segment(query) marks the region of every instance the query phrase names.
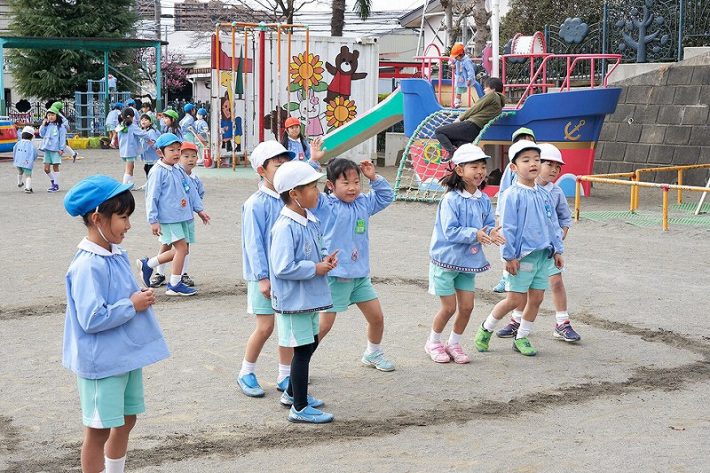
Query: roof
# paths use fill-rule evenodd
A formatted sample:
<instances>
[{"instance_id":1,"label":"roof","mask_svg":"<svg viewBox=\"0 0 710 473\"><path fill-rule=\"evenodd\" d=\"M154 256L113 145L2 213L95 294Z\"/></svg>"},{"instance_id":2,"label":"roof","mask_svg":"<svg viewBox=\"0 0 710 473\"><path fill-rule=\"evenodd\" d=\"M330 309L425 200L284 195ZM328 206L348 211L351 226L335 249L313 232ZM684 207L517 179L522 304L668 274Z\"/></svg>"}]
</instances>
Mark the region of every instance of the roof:
<instances>
[{"instance_id":1,"label":"roof","mask_svg":"<svg viewBox=\"0 0 710 473\"><path fill-rule=\"evenodd\" d=\"M157 45L166 45L166 42L157 40L146 40L130 38L87 38L65 37L35 37L13 36L0 36L0 47L4 48L25 49L62 49L79 50L84 49L88 50L109 51L127 49L151 48Z\"/></svg>"},{"instance_id":2,"label":"roof","mask_svg":"<svg viewBox=\"0 0 710 473\"><path fill-rule=\"evenodd\" d=\"M422 14L424 7L424 3L421 6L409 11L402 12L402 15L398 18L401 26L407 28L416 28L420 27ZM444 13L444 9L441 5L440 0L431 0L428 4L426 13Z\"/></svg>"}]
</instances>

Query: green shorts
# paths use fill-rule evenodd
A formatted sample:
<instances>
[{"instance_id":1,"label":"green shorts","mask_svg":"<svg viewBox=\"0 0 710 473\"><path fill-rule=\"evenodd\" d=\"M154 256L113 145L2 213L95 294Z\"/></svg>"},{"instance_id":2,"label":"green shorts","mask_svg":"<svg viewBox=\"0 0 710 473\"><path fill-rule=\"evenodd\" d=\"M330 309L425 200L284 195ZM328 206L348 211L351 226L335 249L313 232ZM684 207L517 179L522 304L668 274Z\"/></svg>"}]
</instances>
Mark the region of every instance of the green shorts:
<instances>
[{"instance_id":1,"label":"green shorts","mask_svg":"<svg viewBox=\"0 0 710 473\"><path fill-rule=\"evenodd\" d=\"M161 236L159 237L159 241L164 244L170 244L183 239L188 243L195 243L195 227L194 220L187 221L174 223L161 223L160 226Z\"/></svg>"},{"instance_id":2,"label":"green shorts","mask_svg":"<svg viewBox=\"0 0 710 473\"><path fill-rule=\"evenodd\" d=\"M247 312L256 315L274 315L274 312L271 299L267 299L259 290L259 281L247 281Z\"/></svg>"},{"instance_id":3,"label":"green shorts","mask_svg":"<svg viewBox=\"0 0 710 473\"><path fill-rule=\"evenodd\" d=\"M377 295L371 282L371 277L354 278L350 279L329 276L327 279L331 292L333 303L332 309L328 309L327 312L345 312L350 305L377 299Z\"/></svg>"},{"instance_id":4,"label":"green shorts","mask_svg":"<svg viewBox=\"0 0 710 473\"><path fill-rule=\"evenodd\" d=\"M32 169L30 168L17 167L18 171L19 172L17 173L22 172L23 175L27 176L31 176L32 174Z\"/></svg>"},{"instance_id":5,"label":"green shorts","mask_svg":"<svg viewBox=\"0 0 710 473\"><path fill-rule=\"evenodd\" d=\"M46 164L61 164L62 160L61 155L60 157L59 152L55 151L44 151L44 156L43 163Z\"/></svg>"},{"instance_id":6,"label":"green shorts","mask_svg":"<svg viewBox=\"0 0 710 473\"><path fill-rule=\"evenodd\" d=\"M475 273L470 273L448 270L430 262L429 273L429 293L433 295L442 296L447 296L454 295L457 290L475 292Z\"/></svg>"},{"instance_id":7,"label":"green shorts","mask_svg":"<svg viewBox=\"0 0 710 473\"><path fill-rule=\"evenodd\" d=\"M279 341L279 346L292 347L307 345L313 343L319 332L319 312L307 312L309 313L291 314L282 314L276 313L276 318Z\"/></svg>"},{"instance_id":8,"label":"green shorts","mask_svg":"<svg viewBox=\"0 0 710 473\"><path fill-rule=\"evenodd\" d=\"M562 273L565 269L565 267L561 268L557 268L554 263L554 259L552 259L552 263L550 266L550 270L549 277L551 277Z\"/></svg>"},{"instance_id":9,"label":"green shorts","mask_svg":"<svg viewBox=\"0 0 710 473\"><path fill-rule=\"evenodd\" d=\"M136 157L121 157L122 161L127 162L134 162L136 161Z\"/></svg>"},{"instance_id":10,"label":"green shorts","mask_svg":"<svg viewBox=\"0 0 710 473\"><path fill-rule=\"evenodd\" d=\"M548 250L539 250L531 253L520 260L520 267L516 275L506 273L506 280L505 287L506 291L511 292L526 293L529 289L544 290L548 289L549 285L548 279L551 274L551 268L554 267L553 259L548 257Z\"/></svg>"},{"instance_id":11,"label":"green shorts","mask_svg":"<svg viewBox=\"0 0 710 473\"><path fill-rule=\"evenodd\" d=\"M456 94L460 94L459 95L466 93L468 91L468 87L456 87Z\"/></svg>"},{"instance_id":12,"label":"green shorts","mask_svg":"<svg viewBox=\"0 0 710 473\"><path fill-rule=\"evenodd\" d=\"M87 427L98 429L105 429L123 426L125 422L124 416L141 414L145 411L142 370L141 368L123 374L100 379L89 379L77 377L83 420L83 424Z\"/></svg>"}]
</instances>

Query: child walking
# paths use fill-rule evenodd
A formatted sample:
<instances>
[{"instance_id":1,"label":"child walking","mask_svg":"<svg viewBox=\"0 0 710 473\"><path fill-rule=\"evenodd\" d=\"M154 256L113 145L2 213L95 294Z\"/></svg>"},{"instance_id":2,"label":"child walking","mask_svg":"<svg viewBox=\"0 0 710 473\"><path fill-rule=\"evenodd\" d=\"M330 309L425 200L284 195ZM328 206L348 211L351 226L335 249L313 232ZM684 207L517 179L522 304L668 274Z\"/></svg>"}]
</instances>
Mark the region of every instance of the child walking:
<instances>
[{"instance_id":1,"label":"child walking","mask_svg":"<svg viewBox=\"0 0 710 473\"><path fill-rule=\"evenodd\" d=\"M206 118L208 114L206 108L200 108L197 112L197 119L194 124L193 129L194 134L198 148L197 157L198 155L197 165L203 165L205 150L209 148L209 127Z\"/></svg>"},{"instance_id":2,"label":"child walking","mask_svg":"<svg viewBox=\"0 0 710 473\"><path fill-rule=\"evenodd\" d=\"M450 62L453 62L454 68L454 72L456 83L455 99L453 107L458 108L461 104L461 98L463 93L467 92L469 87L474 87L476 83L475 74L475 70L472 59L466 55L463 43L457 43L452 46L450 57Z\"/></svg>"},{"instance_id":3,"label":"child walking","mask_svg":"<svg viewBox=\"0 0 710 473\"><path fill-rule=\"evenodd\" d=\"M481 191L485 186L488 156L477 145L465 144L456 150L452 158L453 170L440 181L448 189L438 207L436 221L430 244L429 293L440 297L441 306L433 320L431 332L425 346L425 351L435 363L447 363L452 360L459 364L470 363L470 358L461 345L460 341L474 307L475 274L491 269L481 246L493 243L500 246L505 240L499 233L501 227L496 227L490 199ZM441 341L442 332L455 312L456 318L447 344Z\"/></svg>"},{"instance_id":4,"label":"child walking","mask_svg":"<svg viewBox=\"0 0 710 473\"><path fill-rule=\"evenodd\" d=\"M256 325L247 342L241 369L237 377L238 384L244 394L251 397L263 397L265 393L258 381L255 372L256 363L264 345L273 332L274 326L274 310L272 306L269 262L271 241L271 229L279 216L284 204L274 187L274 175L281 165L294 159L295 155L275 140L263 142L256 146L250 157L251 166L261 179L259 189L247 199L242 208L242 238L243 276L247 283L247 312L254 315ZM277 390L285 391L288 387L294 350L288 346L278 346L278 365Z\"/></svg>"},{"instance_id":5,"label":"child walking","mask_svg":"<svg viewBox=\"0 0 710 473\"><path fill-rule=\"evenodd\" d=\"M302 133L300 121L294 117L289 117L285 122L285 129L282 136L281 144L289 150L295 153L297 161L306 161L317 171L321 170L320 161L326 152L321 150L322 144L322 138L316 137L313 141L313 152L311 145Z\"/></svg>"},{"instance_id":6,"label":"child walking","mask_svg":"<svg viewBox=\"0 0 710 473\"><path fill-rule=\"evenodd\" d=\"M541 168L535 183L551 194L552 200L552 206L556 213L562 240L564 240L572 223L572 218L568 203L563 191L554 181L559 175L564 164L561 153L557 147L549 143L541 143L539 146L541 150ZM567 308L567 296L562 277L562 269L553 266L550 273L549 282L551 290L553 303L556 311L555 315L556 323L553 337L568 342L578 342L581 338L578 333L572 328ZM515 336L521 323L521 316L526 304L522 303L514 310L509 324L496 333L498 337L507 338Z\"/></svg>"},{"instance_id":7,"label":"child walking","mask_svg":"<svg viewBox=\"0 0 710 473\"><path fill-rule=\"evenodd\" d=\"M384 314L370 278L369 229L369 218L389 206L395 198L392 188L385 178L376 174L374 166L370 161L362 161L359 166L349 159L340 158L329 161L327 170L326 193L320 195L318 206L314 213L321 222L325 245L331 252L336 251L341 255L339 266L330 272L327 279L333 301L333 308L320 314L319 342L323 339L333 326L337 313L346 311L350 305L356 304L367 321L367 347L361 358L363 364L386 372L395 370L395 364L386 358L381 345L384 329ZM372 190L366 194L361 193L360 171L368 179Z\"/></svg>"},{"instance_id":8,"label":"child walking","mask_svg":"<svg viewBox=\"0 0 710 473\"><path fill-rule=\"evenodd\" d=\"M140 289L133 276L127 254L119 245L131 227L129 219L136 205L130 191L132 184L121 184L109 176L95 175L81 181L68 192L64 200L64 208L72 217L81 216L87 228L87 235L80 243L66 275L67 304L63 346L63 365L76 374L84 426L84 438L81 450L81 464L83 473L123 473L125 464L129 435L136 422L136 415L145 412L142 368L169 357L169 352L152 308L156 297L151 289Z\"/></svg>"},{"instance_id":9,"label":"child walking","mask_svg":"<svg viewBox=\"0 0 710 473\"><path fill-rule=\"evenodd\" d=\"M118 126L120 122L121 118L121 112L123 108L123 104L120 102L116 102L112 107L112 108L107 115L105 121L105 130L107 130L109 134L109 142L111 148L117 148L117 133L115 130Z\"/></svg>"},{"instance_id":10,"label":"child walking","mask_svg":"<svg viewBox=\"0 0 710 473\"><path fill-rule=\"evenodd\" d=\"M180 157L181 140L172 133L166 133L158 137L155 145L159 150L160 159L149 173L145 194L146 200L146 211L152 234L159 237L160 242L165 245L172 245L171 249L150 258L145 257L136 261L145 287L150 287L153 270L159 265L172 261L172 273L167 286L166 295L177 296L191 296L197 293L196 289L188 286L182 282L183 267L189 244L195 242L195 230L193 212L196 212L204 224L208 224L210 219L203 206L202 201L190 179L177 164Z\"/></svg>"},{"instance_id":11,"label":"child walking","mask_svg":"<svg viewBox=\"0 0 710 473\"><path fill-rule=\"evenodd\" d=\"M47 112L39 130L39 134L43 139L40 146L40 150L44 152L44 171L50 180L51 185L46 191L51 193L58 192L60 184L60 173L59 169L66 144L66 129L62 124L62 119L59 111L56 107L52 106Z\"/></svg>"},{"instance_id":12,"label":"child walking","mask_svg":"<svg viewBox=\"0 0 710 473\"><path fill-rule=\"evenodd\" d=\"M21 140L16 143L13 148L13 162L18 172L18 180L17 185L20 189L24 186L24 193L33 193L31 179L33 166L38 153L32 142L34 138L34 128L31 126L26 126L22 129L21 136Z\"/></svg>"},{"instance_id":13,"label":"child walking","mask_svg":"<svg viewBox=\"0 0 710 473\"><path fill-rule=\"evenodd\" d=\"M488 351L491 336L498 321L515 308L524 304L521 322L514 339L513 349L526 356L534 356L537 352L528 339L548 285L548 280L553 264L558 268L563 268L563 246L551 195L534 182L540 172L540 146L524 139L512 145L508 151L512 170L517 173L517 182L507 190L502 209L502 227L505 240L500 252L505 261L507 297L497 304L478 330L475 339L475 346L479 352Z\"/></svg>"},{"instance_id":14,"label":"child walking","mask_svg":"<svg viewBox=\"0 0 710 473\"><path fill-rule=\"evenodd\" d=\"M134 176L135 160L142 150L141 139L148 139L148 131L140 128L134 123L134 113L132 108L126 108L122 113L122 124L118 130L119 154L122 160L125 164L123 183L125 184L134 182ZM146 144L152 144L148 140Z\"/></svg>"},{"instance_id":15,"label":"child walking","mask_svg":"<svg viewBox=\"0 0 710 473\"><path fill-rule=\"evenodd\" d=\"M285 204L271 232L270 263L271 298L277 321L280 346L293 347L294 353L288 385L281 398L280 403L290 407L288 421L319 424L333 421L333 415L317 409L324 402L308 395L308 377L310 360L318 344L318 312L332 307L330 291L325 276L336 267L338 262L335 252L329 255L323 245L323 236L316 217L309 211L318 205L319 193L316 183L323 175L305 163L297 161L283 163L274 175L274 188Z\"/></svg>"},{"instance_id":16,"label":"child walking","mask_svg":"<svg viewBox=\"0 0 710 473\"><path fill-rule=\"evenodd\" d=\"M144 163L144 171L147 178L151 169L159 159L155 146L155 142L156 142L161 133L156 129L152 120L151 116L147 114L142 114L140 121L140 126L142 131L146 132L146 135L140 138L142 152L141 156ZM141 189L145 187L146 186L142 186Z\"/></svg>"}]
</instances>

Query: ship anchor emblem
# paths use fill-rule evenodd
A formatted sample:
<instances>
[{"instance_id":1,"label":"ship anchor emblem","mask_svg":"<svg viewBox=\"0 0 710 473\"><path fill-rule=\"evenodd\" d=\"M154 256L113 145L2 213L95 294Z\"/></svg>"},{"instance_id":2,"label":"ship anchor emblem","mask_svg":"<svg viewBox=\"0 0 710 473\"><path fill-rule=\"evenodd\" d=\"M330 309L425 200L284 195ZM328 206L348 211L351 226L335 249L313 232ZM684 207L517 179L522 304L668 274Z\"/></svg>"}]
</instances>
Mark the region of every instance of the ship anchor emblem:
<instances>
[{"instance_id":1,"label":"ship anchor emblem","mask_svg":"<svg viewBox=\"0 0 710 473\"><path fill-rule=\"evenodd\" d=\"M581 137L581 133L576 135L580 130L586 123L584 119L581 119L575 126L570 129L572 122L569 122L565 125L564 130L565 139L571 141L578 141Z\"/></svg>"}]
</instances>

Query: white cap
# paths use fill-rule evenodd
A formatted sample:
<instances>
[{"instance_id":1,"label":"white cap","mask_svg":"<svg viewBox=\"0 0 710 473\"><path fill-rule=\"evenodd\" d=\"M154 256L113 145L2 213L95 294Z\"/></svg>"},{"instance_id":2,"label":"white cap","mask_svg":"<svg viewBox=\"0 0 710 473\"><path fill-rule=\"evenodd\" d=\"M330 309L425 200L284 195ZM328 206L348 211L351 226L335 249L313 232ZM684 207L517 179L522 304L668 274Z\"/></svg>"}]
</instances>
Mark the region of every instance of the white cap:
<instances>
[{"instance_id":1,"label":"white cap","mask_svg":"<svg viewBox=\"0 0 710 473\"><path fill-rule=\"evenodd\" d=\"M562 158L560 150L554 145L550 143L542 143L538 145L540 149L541 160L552 161L557 162L564 165L565 164Z\"/></svg>"},{"instance_id":2,"label":"white cap","mask_svg":"<svg viewBox=\"0 0 710 473\"><path fill-rule=\"evenodd\" d=\"M35 133L35 129L31 126L25 126L24 128L23 126L21 133L29 133L33 135L34 137Z\"/></svg>"},{"instance_id":3,"label":"white cap","mask_svg":"<svg viewBox=\"0 0 710 473\"><path fill-rule=\"evenodd\" d=\"M318 172L308 163L301 161L291 161L281 165L277 170L274 176L273 184L276 192L280 194L300 186L314 182L325 175Z\"/></svg>"},{"instance_id":4,"label":"white cap","mask_svg":"<svg viewBox=\"0 0 710 473\"><path fill-rule=\"evenodd\" d=\"M516 155L525 150L529 149L533 149L541 153L541 147L534 142L527 140L521 140L514 143L509 147L508 152L509 161L512 162Z\"/></svg>"},{"instance_id":5,"label":"white cap","mask_svg":"<svg viewBox=\"0 0 710 473\"><path fill-rule=\"evenodd\" d=\"M490 159L490 156L486 155L482 149L478 146L471 143L466 144L462 145L454 152L451 160L454 164L458 165L466 163L480 160L485 159Z\"/></svg>"},{"instance_id":6,"label":"white cap","mask_svg":"<svg viewBox=\"0 0 710 473\"><path fill-rule=\"evenodd\" d=\"M263 166L267 160L283 154L288 154L292 160L296 157L295 153L286 149L280 142L273 140L265 141L256 146L249 157L252 168L256 171L259 166Z\"/></svg>"}]
</instances>

